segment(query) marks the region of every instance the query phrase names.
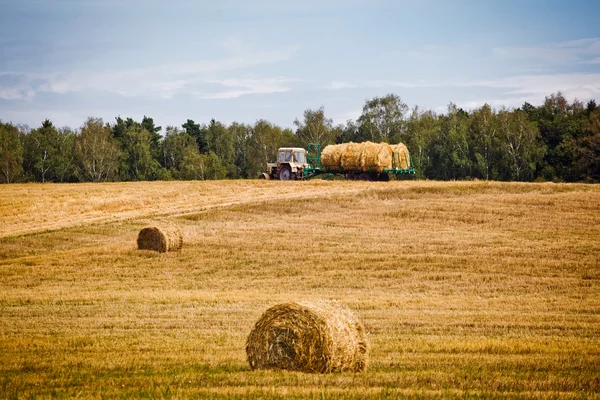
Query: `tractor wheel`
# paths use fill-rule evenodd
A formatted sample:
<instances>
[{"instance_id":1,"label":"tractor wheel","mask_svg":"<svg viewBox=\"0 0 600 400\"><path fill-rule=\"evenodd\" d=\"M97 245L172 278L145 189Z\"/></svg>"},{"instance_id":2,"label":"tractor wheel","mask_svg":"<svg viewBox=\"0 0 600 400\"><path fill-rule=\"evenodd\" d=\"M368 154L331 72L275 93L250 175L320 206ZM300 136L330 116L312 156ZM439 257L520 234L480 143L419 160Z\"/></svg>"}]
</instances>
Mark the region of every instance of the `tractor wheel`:
<instances>
[{"instance_id":1,"label":"tractor wheel","mask_svg":"<svg viewBox=\"0 0 600 400\"><path fill-rule=\"evenodd\" d=\"M382 181L386 182L390 181L390 175L386 173L380 173L378 177L378 181Z\"/></svg>"},{"instance_id":2,"label":"tractor wheel","mask_svg":"<svg viewBox=\"0 0 600 400\"><path fill-rule=\"evenodd\" d=\"M358 179L364 181L371 181L372 179L371 175L367 173L361 173Z\"/></svg>"},{"instance_id":3,"label":"tractor wheel","mask_svg":"<svg viewBox=\"0 0 600 400\"><path fill-rule=\"evenodd\" d=\"M291 170L289 166L284 166L279 173L279 177L281 181L289 181L292 177L292 175Z\"/></svg>"},{"instance_id":4,"label":"tractor wheel","mask_svg":"<svg viewBox=\"0 0 600 400\"><path fill-rule=\"evenodd\" d=\"M261 176L260 174L259 179L267 180L271 179L270 178L269 174L265 173L261 173Z\"/></svg>"}]
</instances>

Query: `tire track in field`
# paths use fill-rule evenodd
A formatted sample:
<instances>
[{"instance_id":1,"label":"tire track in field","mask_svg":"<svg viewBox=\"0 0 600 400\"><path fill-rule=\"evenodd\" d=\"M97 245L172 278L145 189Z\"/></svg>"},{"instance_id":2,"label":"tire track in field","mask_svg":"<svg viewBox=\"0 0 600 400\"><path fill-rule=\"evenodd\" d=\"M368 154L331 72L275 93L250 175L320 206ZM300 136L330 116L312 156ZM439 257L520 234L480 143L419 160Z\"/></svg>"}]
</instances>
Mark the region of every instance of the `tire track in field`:
<instances>
[{"instance_id":1,"label":"tire track in field","mask_svg":"<svg viewBox=\"0 0 600 400\"><path fill-rule=\"evenodd\" d=\"M373 189L364 185L363 187L354 189L340 189L328 187L322 187L323 191L308 193L299 192L297 193L276 193L268 192L251 198L208 204L192 208L182 212L178 210L170 210L165 212L152 210L152 211L137 210L133 212L129 212L119 215L107 215L96 217L89 217L75 221L71 221L53 222L32 227L11 230L0 233L0 239L12 237L57 231L70 228L83 227L100 224L148 219L176 218L242 205L263 204L267 204L279 201L315 199L332 196L357 194L364 191Z\"/></svg>"}]
</instances>

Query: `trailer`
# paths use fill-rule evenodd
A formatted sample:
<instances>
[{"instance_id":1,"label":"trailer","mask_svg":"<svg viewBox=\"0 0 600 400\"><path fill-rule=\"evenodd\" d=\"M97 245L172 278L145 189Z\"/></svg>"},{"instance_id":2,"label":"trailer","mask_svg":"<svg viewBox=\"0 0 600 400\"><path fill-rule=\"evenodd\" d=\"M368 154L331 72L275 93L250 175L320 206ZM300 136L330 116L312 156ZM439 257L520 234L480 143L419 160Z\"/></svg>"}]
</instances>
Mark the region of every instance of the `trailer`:
<instances>
[{"instance_id":1,"label":"trailer","mask_svg":"<svg viewBox=\"0 0 600 400\"><path fill-rule=\"evenodd\" d=\"M403 154L396 152L392 152L392 167L381 170L376 166L366 166L365 168L345 169L341 167L333 169L322 166L321 161L321 151L320 144L310 143L307 149L307 157L308 166L303 169L304 179L308 179L325 174L342 176L349 180L382 181L389 181L391 176L414 176L415 172L411 154ZM408 168L401 168L404 163Z\"/></svg>"}]
</instances>

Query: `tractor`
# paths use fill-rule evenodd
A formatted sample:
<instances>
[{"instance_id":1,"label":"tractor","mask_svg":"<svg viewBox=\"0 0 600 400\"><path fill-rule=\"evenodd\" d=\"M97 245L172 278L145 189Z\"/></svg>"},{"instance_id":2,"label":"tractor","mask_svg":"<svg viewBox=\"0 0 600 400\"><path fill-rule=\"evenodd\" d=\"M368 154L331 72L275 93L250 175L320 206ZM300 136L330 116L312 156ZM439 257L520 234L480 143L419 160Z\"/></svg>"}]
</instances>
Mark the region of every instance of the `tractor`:
<instances>
[{"instance_id":1,"label":"tractor","mask_svg":"<svg viewBox=\"0 0 600 400\"><path fill-rule=\"evenodd\" d=\"M278 179L282 181L295 180L300 180L304 179L304 169L309 167L306 150L302 148L288 147L278 149L276 163L267 163L267 171L260 175L260 179Z\"/></svg>"}]
</instances>

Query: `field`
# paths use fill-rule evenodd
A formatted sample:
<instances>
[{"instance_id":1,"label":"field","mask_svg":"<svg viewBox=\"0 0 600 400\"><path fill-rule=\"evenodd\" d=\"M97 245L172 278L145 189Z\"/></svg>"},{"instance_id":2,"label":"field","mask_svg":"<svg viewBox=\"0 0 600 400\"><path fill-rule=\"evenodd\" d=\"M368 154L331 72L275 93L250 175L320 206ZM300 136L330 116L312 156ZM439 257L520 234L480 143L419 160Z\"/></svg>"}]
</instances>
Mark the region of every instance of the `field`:
<instances>
[{"instance_id":1,"label":"field","mask_svg":"<svg viewBox=\"0 0 600 400\"><path fill-rule=\"evenodd\" d=\"M132 398L280 398L448 398L600 398L600 185L401 181L387 183L334 181L284 182L229 181L225 182L168 182L64 185L38 184L0 186L0 398ZM371 345L369 369L363 373L308 374L276 371L251 371L245 359L245 339L262 312L278 302L335 298L355 311L367 328ZM159 254L135 249L138 230L157 221L179 224L186 239L181 253Z\"/></svg>"}]
</instances>

